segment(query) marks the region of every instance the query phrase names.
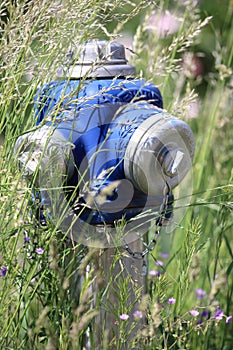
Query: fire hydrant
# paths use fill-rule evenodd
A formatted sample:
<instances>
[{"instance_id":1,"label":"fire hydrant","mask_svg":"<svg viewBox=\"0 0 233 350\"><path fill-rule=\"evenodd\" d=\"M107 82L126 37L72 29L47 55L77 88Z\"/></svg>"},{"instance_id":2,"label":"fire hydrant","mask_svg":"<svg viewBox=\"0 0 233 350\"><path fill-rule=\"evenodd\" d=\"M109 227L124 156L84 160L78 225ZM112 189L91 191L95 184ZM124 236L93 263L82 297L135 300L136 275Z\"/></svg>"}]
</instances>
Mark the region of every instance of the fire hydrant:
<instances>
[{"instance_id":1,"label":"fire hydrant","mask_svg":"<svg viewBox=\"0 0 233 350\"><path fill-rule=\"evenodd\" d=\"M35 98L36 129L20 137L16 143L15 150L25 175L29 177L38 173L38 187L42 189L34 195L38 196L43 209L40 220L46 222L46 217L57 221L68 230L72 227L72 233L77 241L90 246L99 243L101 247L124 246L132 258L144 258L150 247L144 246L137 232L143 237L154 219L156 231L163 221L171 215L173 198L172 191L183 179L191 167L194 151L194 138L191 129L185 122L170 115L164 110L160 91L155 85L142 79L135 79L135 68L127 63L124 46L114 41L90 40L69 53L67 63L59 72L59 77L56 81L48 83L39 90ZM124 234L119 238L119 230L115 230L120 221L124 227ZM140 278L135 277L141 284Z\"/></svg>"}]
</instances>

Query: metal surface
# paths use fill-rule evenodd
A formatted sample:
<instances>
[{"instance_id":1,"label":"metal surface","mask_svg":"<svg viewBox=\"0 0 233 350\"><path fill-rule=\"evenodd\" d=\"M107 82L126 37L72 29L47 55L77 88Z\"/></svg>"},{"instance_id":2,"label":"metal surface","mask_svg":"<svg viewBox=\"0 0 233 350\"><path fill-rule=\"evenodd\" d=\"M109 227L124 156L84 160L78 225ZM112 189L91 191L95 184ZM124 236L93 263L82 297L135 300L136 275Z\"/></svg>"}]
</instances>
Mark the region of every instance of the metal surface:
<instances>
[{"instance_id":1,"label":"metal surface","mask_svg":"<svg viewBox=\"0 0 233 350\"><path fill-rule=\"evenodd\" d=\"M139 330L142 329L146 322L145 317L139 320L135 324L133 315L135 311L139 309L141 300L146 291L146 277L142 273L142 261L134 259L132 255L127 255L122 247L121 249L110 248L102 252L99 259L98 266L101 270L102 284L94 286L94 290L102 296L102 302L100 306L100 312L95 324L94 335L95 333L95 350L103 350L103 345L102 340L105 335L109 345L108 349L115 350L119 349L119 346L115 345L120 339L121 343L121 350L133 350L137 348L131 345L134 339L135 339ZM128 334L122 342L121 333L118 321L119 313L123 312L128 309L129 318L125 324L123 333ZM143 245L142 240L136 240L131 245L132 250L136 251L143 250ZM126 298L126 305L124 300L121 298ZM125 292L123 293L124 288Z\"/></svg>"},{"instance_id":2,"label":"metal surface","mask_svg":"<svg viewBox=\"0 0 233 350\"><path fill-rule=\"evenodd\" d=\"M68 61L66 66L62 67L59 71L59 77L68 77L72 79L86 78L93 77L97 78L110 77L118 77L135 76L135 67L128 64L125 55L125 49L123 45L115 41L97 40L93 39L88 41L83 45L78 45L72 48L68 56Z\"/></svg>"}]
</instances>

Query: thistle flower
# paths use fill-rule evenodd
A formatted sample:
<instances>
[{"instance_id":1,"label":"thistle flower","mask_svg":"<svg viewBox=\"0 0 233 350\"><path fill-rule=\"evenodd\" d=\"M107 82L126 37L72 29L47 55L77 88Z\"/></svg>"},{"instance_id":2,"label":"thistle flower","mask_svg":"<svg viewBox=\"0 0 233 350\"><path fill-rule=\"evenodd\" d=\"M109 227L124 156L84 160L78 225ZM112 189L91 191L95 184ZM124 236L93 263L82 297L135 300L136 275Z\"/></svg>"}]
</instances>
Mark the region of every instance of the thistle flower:
<instances>
[{"instance_id":1,"label":"thistle flower","mask_svg":"<svg viewBox=\"0 0 233 350\"><path fill-rule=\"evenodd\" d=\"M149 20L149 24L147 28L152 31L156 30L158 34L159 37L163 38L176 32L177 32L180 26L180 20L176 18L173 14L168 11L164 12L159 15L155 14L152 14L151 18Z\"/></svg>"},{"instance_id":2,"label":"thistle flower","mask_svg":"<svg viewBox=\"0 0 233 350\"><path fill-rule=\"evenodd\" d=\"M185 52L183 56L183 66L185 75L189 78L194 78L203 75L204 71L203 63L202 62L200 58L201 55L199 54L200 55L190 52Z\"/></svg>"}]
</instances>

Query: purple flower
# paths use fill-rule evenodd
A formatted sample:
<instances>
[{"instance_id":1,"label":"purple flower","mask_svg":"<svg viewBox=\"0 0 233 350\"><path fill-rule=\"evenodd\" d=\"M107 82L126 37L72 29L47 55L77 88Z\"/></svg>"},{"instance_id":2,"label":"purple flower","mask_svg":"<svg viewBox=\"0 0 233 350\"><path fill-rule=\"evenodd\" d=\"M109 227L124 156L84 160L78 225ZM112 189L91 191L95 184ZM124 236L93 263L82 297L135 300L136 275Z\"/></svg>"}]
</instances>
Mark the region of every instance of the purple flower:
<instances>
[{"instance_id":1,"label":"purple flower","mask_svg":"<svg viewBox=\"0 0 233 350\"><path fill-rule=\"evenodd\" d=\"M224 312L219 308L218 308L215 310L214 317L217 321L218 320L222 320L222 319L224 316Z\"/></svg>"},{"instance_id":2,"label":"purple flower","mask_svg":"<svg viewBox=\"0 0 233 350\"><path fill-rule=\"evenodd\" d=\"M157 260L156 263L157 266L163 266L164 265L163 261L159 260Z\"/></svg>"},{"instance_id":3,"label":"purple flower","mask_svg":"<svg viewBox=\"0 0 233 350\"><path fill-rule=\"evenodd\" d=\"M24 237L24 241L25 243L29 243L30 241L30 237Z\"/></svg>"},{"instance_id":4,"label":"purple flower","mask_svg":"<svg viewBox=\"0 0 233 350\"><path fill-rule=\"evenodd\" d=\"M123 314L125 313L122 314L119 316L121 320L126 320L130 317L129 316L128 314Z\"/></svg>"},{"instance_id":5,"label":"purple flower","mask_svg":"<svg viewBox=\"0 0 233 350\"><path fill-rule=\"evenodd\" d=\"M192 52L185 52L183 56L183 66L185 75L190 78L194 78L203 75L204 71L204 69L203 64L199 56Z\"/></svg>"},{"instance_id":6,"label":"purple flower","mask_svg":"<svg viewBox=\"0 0 233 350\"><path fill-rule=\"evenodd\" d=\"M148 275L153 276L157 276L158 278L161 274L162 273L156 270L150 270L149 272L148 270Z\"/></svg>"},{"instance_id":7,"label":"purple flower","mask_svg":"<svg viewBox=\"0 0 233 350\"><path fill-rule=\"evenodd\" d=\"M36 249L36 253L39 255L42 255L44 252L44 248L40 247Z\"/></svg>"},{"instance_id":8,"label":"purple flower","mask_svg":"<svg viewBox=\"0 0 233 350\"><path fill-rule=\"evenodd\" d=\"M157 275L157 271L155 270L152 270L148 271L148 274L152 276L156 276Z\"/></svg>"},{"instance_id":9,"label":"purple flower","mask_svg":"<svg viewBox=\"0 0 233 350\"><path fill-rule=\"evenodd\" d=\"M19 233L19 232L20 231L16 230L13 236L13 237L17 237Z\"/></svg>"},{"instance_id":10,"label":"purple flower","mask_svg":"<svg viewBox=\"0 0 233 350\"><path fill-rule=\"evenodd\" d=\"M193 309L188 312L194 317L198 316L199 314L200 313L196 310Z\"/></svg>"},{"instance_id":11,"label":"purple flower","mask_svg":"<svg viewBox=\"0 0 233 350\"><path fill-rule=\"evenodd\" d=\"M207 293L203 290L199 288L195 290L196 296L197 294L197 299L200 300L204 298L206 294Z\"/></svg>"},{"instance_id":12,"label":"purple flower","mask_svg":"<svg viewBox=\"0 0 233 350\"><path fill-rule=\"evenodd\" d=\"M7 266L3 266L0 270L0 275L1 277L5 277L8 270L8 267Z\"/></svg>"},{"instance_id":13,"label":"purple flower","mask_svg":"<svg viewBox=\"0 0 233 350\"><path fill-rule=\"evenodd\" d=\"M232 316L231 315L226 318L226 323L230 323L232 320Z\"/></svg>"},{"instance_id":14,"label":"purple flower","mask_svg":"<svg viewBox=\"0 0 233 350\"><path fill-rule=\"evenodd\" d=\"M169 256L169 254L167 253L162 253L159 255L163 258L168 258Z\"/></svg>"},{"instance_id":15,"label":"purple flower","mask_svg":"<svg viewBox=\"0 0 233 350\"><path fill-rule=\"evenodd\" d=\"M209 312L207 311L203 311L201 314L202 317L208 317L209 316Z\"/></svg>"},{"instance_id":16,"label":"purple flower","mask_svg":"<svg viewBox=\"0 0 233 350\"><path fill-rule=\"evenodd\" d=\"M175 304L176 300L175 298L171 297L170 297L167 302L169 303L167 304Z\"/></svg>"},{"instance_id":17,"label":"purple flower","mask_svg":"<svg viewBox=\"0 0 233 350\"><path fill-rule=\"evenodd\" d=\"M180 24L179 20L172 14L168 11L167 11L165 12L164 12L159 15L152 15L149 21L148 30L152 30L156 29L159 36L163 38L169 35L173 34L179 30Z\"/></svg>"},{"instance_id":18,"label":"purple flower","mask_svg":"<svg viewBox=\"0 0 233 350\"><path fill-rule=\"evenodd\" d=\"M134 318L139 319L143 318L143 314L140 310L136 310L133 314Z\"/></svg>"}]
</instances>

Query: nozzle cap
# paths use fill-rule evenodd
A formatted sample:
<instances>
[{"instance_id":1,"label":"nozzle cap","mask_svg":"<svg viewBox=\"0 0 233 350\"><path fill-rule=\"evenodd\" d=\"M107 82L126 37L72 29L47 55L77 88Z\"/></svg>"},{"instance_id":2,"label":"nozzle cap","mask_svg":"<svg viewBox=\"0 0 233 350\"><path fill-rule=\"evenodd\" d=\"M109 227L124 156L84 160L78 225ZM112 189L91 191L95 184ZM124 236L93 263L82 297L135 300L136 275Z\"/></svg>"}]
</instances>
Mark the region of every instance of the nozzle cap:
<instances>
[{"instance_id":1,"label":"nozzle cap","mask_svg":"<svg viewBox=\"0 0 233 350\"><path fill-rule=\"evenodd\" d=\"M125 176L132 181L136 188L148 194L162 196L167 185L172 189L176 187L183 179L191 168L194 155L194 151L195 147L193 134L189 126L183 121L176 118L161 110L151 109L151 117L143 121L136 130L129 141L125 152L124 167Z\"/></svg>"}]
</instances>

